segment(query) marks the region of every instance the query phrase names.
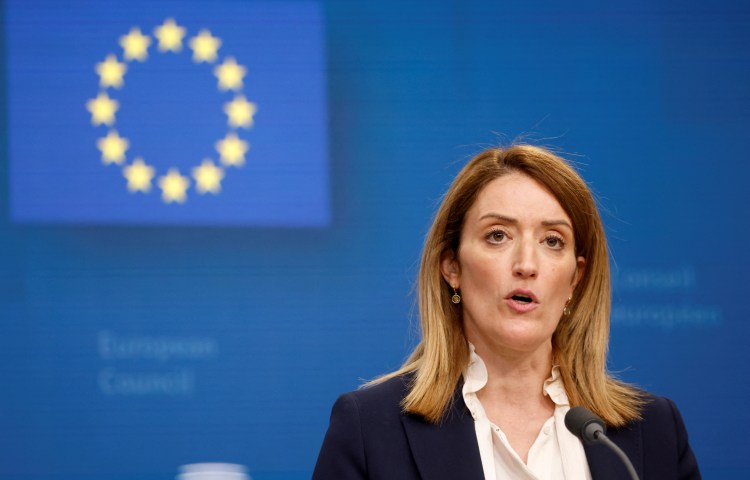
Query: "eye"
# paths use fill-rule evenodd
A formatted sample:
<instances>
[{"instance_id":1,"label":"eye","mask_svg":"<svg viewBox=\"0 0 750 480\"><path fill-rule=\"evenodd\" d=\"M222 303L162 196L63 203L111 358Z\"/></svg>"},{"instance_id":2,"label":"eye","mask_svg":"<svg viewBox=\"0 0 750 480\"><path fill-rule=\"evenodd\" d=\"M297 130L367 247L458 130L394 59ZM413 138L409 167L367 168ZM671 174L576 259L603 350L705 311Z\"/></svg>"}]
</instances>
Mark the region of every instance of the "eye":
<instances>
[{"instance_id":1,"label":"eye","mask_svg":"<svg viewBox=\"0 0 750 480\"><path fill-rule=\"evenodd\" d=\"M561 236L551 234L544 238L544 244L549 247L555 249L561 249L565 246L565 242Z\"/></svg>"},{"instance_id":2,"label":"eye","mask_svg":"<svg viewBox=\"0 0 750 480\"><path fill-rule=\"evenodd\" d=\"M498 244L502 243L507 240L507 233L502 230L498 229L494 229L486 235L487 240L491 243Z\"/></svg>"}]
</instances>

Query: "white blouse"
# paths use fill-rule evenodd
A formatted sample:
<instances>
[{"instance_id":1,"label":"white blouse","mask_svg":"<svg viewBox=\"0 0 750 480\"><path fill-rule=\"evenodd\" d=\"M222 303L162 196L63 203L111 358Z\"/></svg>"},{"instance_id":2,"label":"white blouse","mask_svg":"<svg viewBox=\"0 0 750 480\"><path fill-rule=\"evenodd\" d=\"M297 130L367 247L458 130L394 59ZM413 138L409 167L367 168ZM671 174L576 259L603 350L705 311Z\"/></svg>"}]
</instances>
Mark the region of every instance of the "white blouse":
<instances>
[{"instance_id":1,"label":"white blouse","mask_svg":"<svg viewBox=\"0 0 750 480\"><path fill-rule=\"evenodd\" d=\"M528 464L524 462L511 446L502 430L490 421L476 393L486 385L488 377L487 369L483 361L476 353L473 345L469 344L471 355L469 364L464 371L463 399L474 420L475 428L485 480L513 479L528 480L592 480L582 443L578 438L568 431L564 424L564 416L570 408L558 367L554 365L550 378L544 382L543 391L555 404L554 414L543 425L528 454Z\"/></svg>"}]
</instances>

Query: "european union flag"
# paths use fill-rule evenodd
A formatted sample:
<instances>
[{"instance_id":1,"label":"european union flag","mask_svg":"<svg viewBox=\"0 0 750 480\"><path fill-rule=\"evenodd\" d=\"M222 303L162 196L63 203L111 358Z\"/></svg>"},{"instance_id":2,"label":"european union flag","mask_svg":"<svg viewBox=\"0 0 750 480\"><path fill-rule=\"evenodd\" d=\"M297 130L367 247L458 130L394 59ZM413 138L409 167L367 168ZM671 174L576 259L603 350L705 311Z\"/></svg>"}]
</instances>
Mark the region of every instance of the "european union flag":
<instances>
[{"instance_id":1,"label":"european union flag","mask_svg":"<svg viewBox=\"0 0 750 480\"><path fill-rule=\"evenodd\" d=\"M320 6L314 2L273 3L222 1L165 2L133 1L66 2L13 0L5 2L8 74L11 211L14 221L41 223L322 226L330 222L324 28Z\"/></svg>"}]
</instances>

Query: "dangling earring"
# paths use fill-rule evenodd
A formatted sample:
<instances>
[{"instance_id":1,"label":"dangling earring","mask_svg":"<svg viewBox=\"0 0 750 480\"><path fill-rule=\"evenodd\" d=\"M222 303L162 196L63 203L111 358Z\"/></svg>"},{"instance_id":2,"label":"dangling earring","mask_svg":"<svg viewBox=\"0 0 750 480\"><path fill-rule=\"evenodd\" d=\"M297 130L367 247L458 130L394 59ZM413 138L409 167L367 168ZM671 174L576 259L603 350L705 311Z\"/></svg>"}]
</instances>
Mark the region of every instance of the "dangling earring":
<instances>
[{"instance_id":1,"label":"dangling earring","mask_svg":"<svg viewBox=\"0 0 750 480\"><path fill-rule=\"evenodd\" d=\"M566 301L563 311L563 315L566 316L570 315L571 311L569 305L572 299L572 294Z\"/></svg>"},{"instance_id":2,"label":"dangling earring","mask_svg":"<svg viewBox=\"0 0 750 480\"><path fill-rule=\"evenodd\" d=\"M461 297L456 288L452 286L454 293L452 297L451 298L452 303L457 304L459 304L461 301Z\"/></svg>"}]
</instances>

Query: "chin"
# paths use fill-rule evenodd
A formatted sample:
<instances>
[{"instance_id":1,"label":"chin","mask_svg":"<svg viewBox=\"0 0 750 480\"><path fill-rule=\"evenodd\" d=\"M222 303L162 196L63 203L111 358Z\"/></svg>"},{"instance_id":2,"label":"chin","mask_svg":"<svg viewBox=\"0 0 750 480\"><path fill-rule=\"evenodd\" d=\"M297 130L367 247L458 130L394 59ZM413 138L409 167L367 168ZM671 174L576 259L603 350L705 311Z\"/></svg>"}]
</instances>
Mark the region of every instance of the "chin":
<instances>
[{"instance_id":1,"label":"chin","mask_svg":"<svg viewBox=\"0 0 750 480\"><path fill-rule=\"evenodd\" d=\"M533 352L546 345L551 346L551 341L552 335L545 332L533 331L529 331L525 329L522 331L505 332L497 337L497 341L493 342L501 348L511 351L524 352Z\"/></svg>"}]
</instances>

